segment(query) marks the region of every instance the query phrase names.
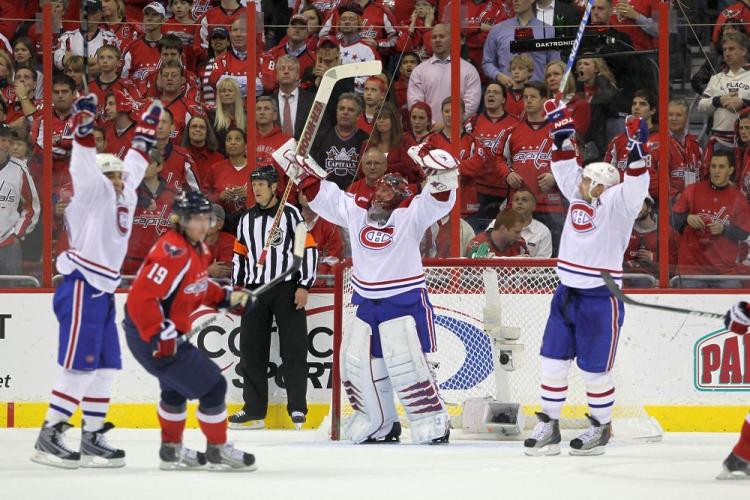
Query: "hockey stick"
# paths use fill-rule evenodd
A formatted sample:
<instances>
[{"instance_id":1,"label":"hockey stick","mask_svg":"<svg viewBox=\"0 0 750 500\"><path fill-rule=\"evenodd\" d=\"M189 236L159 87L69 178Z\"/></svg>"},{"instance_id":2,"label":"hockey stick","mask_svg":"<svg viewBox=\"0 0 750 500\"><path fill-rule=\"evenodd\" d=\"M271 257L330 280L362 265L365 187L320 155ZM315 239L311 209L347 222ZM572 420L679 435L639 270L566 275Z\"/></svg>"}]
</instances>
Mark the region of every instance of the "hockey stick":
<instances>
[{"instance_id":1,"label":"hockey stick","mask_svg":"<svg viewBox=\"0 0 750 500\"><path fill-rule=\"evenodd\" d=\"M718 319L723 319L725 315L723 314L670 306L646 303L637 301L624 294L615 282L611 275L606 272L602 272L601 276L610 292L618 299L624 303L636 306L690 315L700 317L704 317Z\"/></svg>"},{"instance_id":2,"label":"hockey stick","mask_svg":"<svg viewBox=\"0 0 750 500\"><path fill-rule=\"evenodd\" d=\"M320 84L294 154L305 157L309 155L313 141L324 116L324 112L335 85L338 81L348 78L377 75L382 72L382 61L367 61L365 62L340 65L327 70L322 77ZM276 214L256 266L263 267L274 235L278 228L282 214L292 188L293 183L290 178L280 201Z\"/></svg>"},{"instance_id":3,"label":"hockey stick","mask_svg":"<svg viewBox=\"0 0 750 500\"><path fill-rule=\"evenodd\" d=\"M84 0L83 5L84 12L81 27L83 38L83 89L84 95L88 94L88 82L89 36L89 27L88 0Z\"/></svg>"},{"instance_id":4,"label":"hockey stick","mask_svg":"<svg viewBox=\"0 0 750 500\"><path fill-rule=\"evenodd\" d=\"M576 37L567 61L566 68L558 89L557 102L561 102L565 91L566 85L572 71L575 60L580 47L583 36L589 20L594 0L588 0Z\"/></svg>"},{"instance_id":5,"label":"hockey stick","mask_svg":"<svg viewBox=\"0 0 750 500\"><path fill-rule=\"evenodd\" d=\"M299 223L295 229L295 233L293 251L293 260L291 265L283 272L267 283L254 290L248 292L248 299L251 308L261 295L275 286L300 268L304 256L305 246L307 235L307 230L304 223ZM182 342L188 341L203 330L217 321L219 310L216 313L204 321L192 327L190 331L185 335L181 337Z\"/></svg>"}]
</instances>

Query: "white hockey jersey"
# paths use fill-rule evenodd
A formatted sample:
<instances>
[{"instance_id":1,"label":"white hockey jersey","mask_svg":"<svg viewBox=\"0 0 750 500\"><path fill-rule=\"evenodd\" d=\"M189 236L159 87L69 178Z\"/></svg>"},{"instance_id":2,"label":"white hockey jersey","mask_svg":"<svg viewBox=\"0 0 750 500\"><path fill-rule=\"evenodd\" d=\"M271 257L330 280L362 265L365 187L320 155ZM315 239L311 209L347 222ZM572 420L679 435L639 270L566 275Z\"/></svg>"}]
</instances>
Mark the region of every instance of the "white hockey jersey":
<instances>
[{"instance_id":1,"label":"white hockey jersey","mask_svg":"<svg viewBox=\"0 0 750 500\"><path fill-rule=\"evenodd\" d=\"M593 204L586 202L580 194L579 186L582 176L582 169L575 158L552 162L552 171L559 189L570 202L560 242L557 269L557 273L562 283L573 288L589 289L605 285L599 274L603 271L608 271L617 282L621 284L623 256L629 241L635 220L648 193L649 179L648 171L644 168L640 175L625 174L623 182L607 189Z\"/></svg>"},{"instance_id":2,"label":"white hockey jersey","mask_svg":"<svg viewBox=\"0 0 750 500\"><path fill-rule=\"evenodd\" d=\"M113 293L121 282L120 270L127 251L137 199L136 190L143 178L148 163L141 153L132 149L125 155L123 177L124 186L122 196L118 198L111 182L100 171L96 163L96 151L94 147L86 147L74 139L71 153L70 172L75 193L65 211L65 221L69 237L70 248L59 256L56 263L57 270L63 274L70 274L77 270L81 272L90 285L104 292Z\"/></svg>"},{"instance_id":3,"label":"white hockey jersey","mask_svg":"<svg viewBox=\"0 0 750 500\"><path fill-rule=\"evenodd\" d=\"M346 228L350 238L353 264L352 285L355 291L363 297L373 299L389 297L414 289L425 288L425 278L420 251L420 242L427 228L442 217L449 213L455 202L456 197L455 190L451 191L448 201L439 201L432 194L424 193L413 198L408 206L396 208L384 226L378 226L368 219L367 209L357 204L353 195L340 190L336 184L322 180L319 192L309 203L312 210L332 223Z\"/></svg>"}]
</instances>

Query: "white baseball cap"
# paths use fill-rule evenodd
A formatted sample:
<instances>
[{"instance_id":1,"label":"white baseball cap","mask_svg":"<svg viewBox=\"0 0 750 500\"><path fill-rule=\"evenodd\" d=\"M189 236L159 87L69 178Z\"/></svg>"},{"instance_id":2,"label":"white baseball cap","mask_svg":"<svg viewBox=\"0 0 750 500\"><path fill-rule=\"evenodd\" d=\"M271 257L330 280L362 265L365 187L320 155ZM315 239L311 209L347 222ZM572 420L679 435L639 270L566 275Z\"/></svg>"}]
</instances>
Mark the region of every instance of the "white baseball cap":
<instances>
[{"instance_id":1,"label":"white baseball cap","mask_svg":"<svg viewBox=\"0 0 750 500\"><path fill-rule=\"evenodd\" d=\"M160 3L156 1L153 1L148 4L143 8L143 12L146 12L146 10L150 9L152 10L163 17L166 17L166 10L164 6Z\"/></svg>"}]
</instances>

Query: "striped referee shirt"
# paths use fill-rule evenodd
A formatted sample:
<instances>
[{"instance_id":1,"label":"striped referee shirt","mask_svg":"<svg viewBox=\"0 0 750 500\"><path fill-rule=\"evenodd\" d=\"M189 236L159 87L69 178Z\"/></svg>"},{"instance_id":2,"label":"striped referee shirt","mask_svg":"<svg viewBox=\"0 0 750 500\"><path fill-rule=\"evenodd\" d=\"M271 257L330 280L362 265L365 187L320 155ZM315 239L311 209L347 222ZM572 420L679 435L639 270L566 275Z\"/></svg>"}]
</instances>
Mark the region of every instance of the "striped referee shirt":
<instances>
[{"instance_id":1,"label":"striped referee shirt","mask_svg":"<svg viewBox=\"0 0 750 500\"><path fill-rule=\"evenodd\" d=\"M237 241L234 248L233 267L233 281L235 285L251 288L267 283L292 266L293 258L294 235L297 224L304 222L299 210L290 204L284 206L278 229L271 242L264 266L259 269L256 265L264 247L278 207L278 203L270 208L260 208L257 204L247 210L240 219L237 230ZM297 281L300 287L307 289L311 288L315 280L318 260L318 250L312 237L308 233L303 260L300 270L288 276L285 281Z\"/></svg>"}]
</instances>

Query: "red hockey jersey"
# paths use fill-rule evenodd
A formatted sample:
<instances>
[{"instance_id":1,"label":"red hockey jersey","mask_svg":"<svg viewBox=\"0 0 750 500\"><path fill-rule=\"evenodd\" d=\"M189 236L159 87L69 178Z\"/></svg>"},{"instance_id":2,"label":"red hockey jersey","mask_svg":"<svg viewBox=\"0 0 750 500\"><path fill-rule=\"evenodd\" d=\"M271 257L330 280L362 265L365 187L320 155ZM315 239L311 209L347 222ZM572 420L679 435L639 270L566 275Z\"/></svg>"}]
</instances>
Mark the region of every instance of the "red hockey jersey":
<instances>
[{"instance_id":1,"label":"red hockey jersey","mask_svg":"<svg viewBox=\"0 0 750 500\"><path fill-rule=\"evenodd\" d=\"M164 165L160 174L175 191L180 192L185 189L196 191L201 190L196 177L193 160L185 148L179 146L175 146L169 143L163 153Z\"/></svg>"},{"instance_id":2,"label":"red hockey jersey","mask_svg":"<svg viewBox=\"0 0 750 500\"><path fill-rule=\"evenodd\" d=\"M556 185L547 192L543 192L539 186L538 176L551 172L551 154L552 140L549 135L552 125L545 122L533 123L524 120L512 129L506 143L504 154L509 171L504 172L506 177L511 171L516 173L522 177L524 185L533 193L537 200L536 212L564 212L563 197ZM508 197L512 198L515 192L513 189L509 189Z\"/></svg>"},{"instance_id":3,"label":"red hockey jersey","mask_svg":"<svg viewBox=\"0 0 750 500\"><path fill-rule=\"evenodd\" d=\"M123 60L122 77L129 78L137 82L144 79L153 71L157 68L161 60L160 50L158 41L149 41L144 38L139 38L131 43L124 51L123 56Z\"/></svg>"},{"instance_id":4,"label":"red hockey jersey","mask_svg":"<svg viewBox=\"0 0 750 500\"><path fill-rule=\"evenodd\" d=\"M625 251L623 262L623 271L633 273L643 273L652 274L658 272L658 231L656 225L651 231L643 232L634 227L631 233L630 239ZM646 250L652 253L653 257L652 261L638 260L638 252L641 250Z\"/></svg>"},{"instance_id":5,"label":"red hockey jersey","mask_svg":"<svg viewBox=\"0 0 750 500\"><path fill-rule=\"evenodd\" d=\"M225 158L219 151L209 151L206 147L200 148L189 146L186 149L193 161L195 169L194 171L201 189L205 189L207 185L210 186L212 182L211 178L214 164L224 160Z\"/></svg>"},{"instance_id":6,"label":"red hockey jersey","mask_svg":"<svg viewBox=\"0 0 750 500\"><path fill-rule=\"evenodd\" d=\"M160 176L158 189L153 193L142 183L137 190L138 200L134 216L131 235L128 245L128 250L121 270L122 274L131 275L136 274L146 256L156 241L170 229L172 225L169 219L172 209L172 203L178 193L168 185L164 178Z\"/></svg>"},{"instance_id":7,"label":"red hockey jersey","mask_svg":"<svg viewBox=\"0 0 750 500\"><path fill-rule=\"evenodd\" d=\"M518 89L512 88L508 90L506 100L504 107L505 111L519 119L523 119L524 115L525 115L523 97L523 88Z\"/></svg>"},{"instance_id":8,"label":"red hockey jersey","mask_svg":"<svg viewBox=\"0 0 750 500\"><path fill-rule=\"evenodd\" d=\"M106 122L104 126L106 142L106 152L116 155L119 159L124 159L125 155L131 146L132 140L135 132L136 124L134 121L128 128L118 133L118 132L113 122Z\"/></svg>"},{"instance_id":9,"label":"red hockey jersey","mask_svg":"<svg viewBox=\"0 0 750 500\"><path fill-rule=\"evenodd\" d=\"M604 161L613 165L620 171L620 179L622 182L627 169L629 152L627 148L628 139L625 133L620 133L613 138L610 142L605 153ZM659 137L658 132L654 132L649 135L647 145L651 153L647 159L647 162L650 180L649 187L649 195L656 200L658 199L659 181L657 172L658 168L658 159Z\"/></svg>"},{"instance_id":10,"label":"red hockey jersey","mask_svg":"<svg viewBox=\"0 0 750 500\"><path fill-rule=\"evenodd\" d=\"M361 18L361 25L360 38L369 38L374 39L377 43L378 50L385 54L395 46L399 33L395 26L397 24L391 10L380 2L369 1L365 6ZM325 22L319 33L320 37L331 35L337 36L337 32L336 28L339 24L339 12L335 9Z\"/></svg>"},{"instance_id":11,"label":"red hockey jersey","mask_svg":"<svg viewBox=\"0 0 750 500\"><path fill-rule=\"evenodd\" d=\"M225 298L225 291L215 282L208 277L207 268L211 258L209 250L203 242L193 247L181 234L174 230L170 230L159 239L150 251L130 289L126 305L127 313L137 328L142 339L147 342L162 330L164 321L169 318L174 324L177 331L184 334L190 331L192 324L190 316L201 305L216 307Z\"/></svg>"},{"instance_id":12,"label":"red hockey jersey","mask_svg":"<svg viewBox=\"0 0 750 500\"><path fill-rule=\"evenodd\" d=\"M499 119L491 118L484 112L475 116L468 124L472 133L481 141L485 149L496 164L496 168L492 169L477 177L477 192L503 198L507 196L507 186L503 172L507 172L508 168L503 154L506 142L511 130L515 127L518 122L517 118L507 112Z\"/></svg>"},{"instance_id":13,"label":"red hockey jersey","mask_svg":"<svg viewBox=\"0 0 750 500\"><path fill-rule=\"evenodd\" d=\"M610 24L617 30L628 35L630 38L633 46L636 51L656 49L658 45L658 38L650 35L636 25L634 20L613 13L610 19ZM639 13L653 20L658 9L656 0L628 0L627 2Z\"/></svg>"},{"instance_id":14,"label":"red hockey jersey","mask_svg":"<svg viewBox=\"0 0 750 500\"><path fill-rule=\"evenodd\" d=\"M720 189L714 188L708 179L687 187L674 205L673 213L698 215L705 224L721 223L726 227L730 224L746 231L750 231L750 205L739 190L731 186ZM686 225L680 239L678 254L678 266L680 274L731 274L737 270L738 242L730 239L723 235L712 235L706 227L698 230Z\"/></svg>"}]
</instances>

